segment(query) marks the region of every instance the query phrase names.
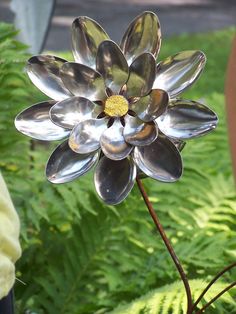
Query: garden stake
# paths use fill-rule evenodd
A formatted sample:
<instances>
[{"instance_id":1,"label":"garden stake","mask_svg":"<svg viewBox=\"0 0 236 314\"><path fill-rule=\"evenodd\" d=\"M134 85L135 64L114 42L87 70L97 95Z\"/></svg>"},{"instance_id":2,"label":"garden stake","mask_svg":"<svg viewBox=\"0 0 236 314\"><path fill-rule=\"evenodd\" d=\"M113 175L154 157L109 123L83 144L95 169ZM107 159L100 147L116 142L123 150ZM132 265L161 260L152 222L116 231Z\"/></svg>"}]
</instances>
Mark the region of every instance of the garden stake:
<instances>
[{"instance_id":1,"label":"garden stake","mask_svg":"<svg viewBox=\"0 0 236 314\"><path fill-rule=\"evenodd\" d=\"M198 311L195 313L198 314L203 313L205 310L207 308L213 303L221 296L226 292L228 291L235 286L236 286L236 281L235 281L224 289L218 294L210 301L206 304Z\"/></svg>"},{"instance_id":2,"label":"garden stake","mask_svg":"<svg viewBox=\"0 0 236 314\"><path fill-rule=\"evenodd\" d=\"M15 127L22 133L34 139L48 141L64 140L51 154L46 167L46 176L49 181L56 184L69 182L85 174L95 166L94 182L97 193L106 204L115 205L122 202L128 195L136 182L155 225L178 271L184 286L187 298L187 307L186 314L201 313L223 294L234 286L235 282L224 289L199 310L196 306L216 280L229 270L233 268L235 264L228 266L209 283L195 303L193 303L192 294L187 276L158 218L145 190L140 178L146 176L164 182L175 182L181 177L183 170L182 158L180 153L184 146L186 140L204 135L215 129L218 123L218 116L205 105L192 100L181 99L180 94L190 87L200 76L206 63L206 55L200 50L188 50L177 53L160 62L157 59L161 44L161 30L158 17L152 12L146 11L135 18L128 27L119 46L111 40L102 27L95 21L85 16L79 17L72 22L72 51L76 62L69 62L59 57L47 55L32 56L28 61L27 72L33 84L51 99L37 104L20 112L15 120Z\"/></svg>"},{"instance_id":3,"label":"garden stake","mask_svg":"<svg viewBox=\"0 0 236 314\"><path fill-rule=\"evenodd\" d=\"M153 207L152 203L151 203L143 185L141 179L137 178L136 181L140 192L142 196L152 218L163 241L179 273L184 285L187 298L187 309L186 314L193 314L191 313L199 314L204 312L206 308L207 308L226 292L228 291L236 285L236 281L231 284L224 289L213 298L207 303L198 311L196 308L197 305L202 299L206 293L210 288L222 275L236 266L236 262L230 265L225 268L215 276L203 291L195 303L193 303L191 290L186 273L185 273L183 268L165 232ZM195 308L197 311L196 313Z\"/></svg>"},{"instance_id":4,"label":"garden stake","mask_svg":"<svg viewBox=\"0 0 236 314\"><path fill-rule=\"evenodd\" d=\"M187 297L187 314L191 314L192 313L191 309L193 305L191 291L189 283L187 277L181 264L169 240L165 233L165 232L153 207L151 202L149 200L148 196L140 179L137 178L136 181L145 203L154 222L168 251L169 252L174 263L179 273L184 285Z\"/></svg>"},{"instance_id":5,"label":"garden stake","mask_svg":"<svg viewBox=\"0 0 236 314\"><path fill-rule=\"evenodd\" d=\"M192 309L195 309L198 303L199 303L206 293L215 282L224 274L228 271L235 267L236 267L236 262L235 262L231 264L218 273L209 283L203 291L199 297L194 303Z\"/></svg>"}]
</instances>

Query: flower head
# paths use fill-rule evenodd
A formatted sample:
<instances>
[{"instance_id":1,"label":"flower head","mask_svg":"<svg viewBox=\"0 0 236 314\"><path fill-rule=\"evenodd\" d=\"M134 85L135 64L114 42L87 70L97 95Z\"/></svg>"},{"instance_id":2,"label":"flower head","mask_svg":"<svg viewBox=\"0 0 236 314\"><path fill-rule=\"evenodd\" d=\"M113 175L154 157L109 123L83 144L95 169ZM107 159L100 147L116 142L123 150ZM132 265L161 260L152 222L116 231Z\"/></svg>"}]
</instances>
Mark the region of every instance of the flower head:
<instances>
[{"instance_id":1,"label":"flower head","mask_svg":"<svg viewBox=\"0 0 236 314\"><path fill-rule=\"evenodd\" d=\"M200 51L184 51L176 54L157 64L156 60L161 44L161 33L159 20L153 12L144 12L133 20L123 37L120 46L113 42L99 24L87 17L79 17L72 23L72 49L75 62L70 62L54 56L45 55L35 56L29 59L27 67L28 74L33 83L44 93L52 99L29 107L17 116L15 122L16 128L24 134L36 139L49 141L66 139L52 154L47 163L46 174L48 180L54 183L64 183L80 177L96 165L94 179L97 192L107 204L116 204L124 200L133 187L137 173L165 182L172 182L178 180L182 173L182 162L180 151L184 141L207 133L216 127L218 119L214 112L204 105L193 101L179 98L180 94L194 83L202 71L206 61L205 55Z\"/></svg>"}]
</instances>

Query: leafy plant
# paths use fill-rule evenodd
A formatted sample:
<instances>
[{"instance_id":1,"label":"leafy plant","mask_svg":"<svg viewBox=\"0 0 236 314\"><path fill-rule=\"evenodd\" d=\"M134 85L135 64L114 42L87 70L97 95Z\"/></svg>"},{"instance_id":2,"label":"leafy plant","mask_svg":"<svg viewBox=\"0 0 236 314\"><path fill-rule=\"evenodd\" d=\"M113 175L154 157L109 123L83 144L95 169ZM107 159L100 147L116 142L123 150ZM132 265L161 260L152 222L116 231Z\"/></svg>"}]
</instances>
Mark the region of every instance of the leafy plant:
<instances>
[{"instance_id":1,"label":"leafy plant","mask_svg":"<svg viewBox=\"0 0 236 314\"><path fill-rule=\"evenodd\" d=\"M182 287L179 278L165 249L154 228L140 195L136 187L123 205L106 207L98 198L94 191L92 174L85 176L73 183L56 186L48 183L44 176L44 166L53 148L47 144L30 140L16 132L13 122L16 114L29 105L44 100L45 96L38 92L29 81L24 71L24 66L28 57L24 46L13 39L16 33L12 25L0 24L0 149L0 166L8 185L21 220L21 241L24 253L17 266L17 275L26 285L17 282L15 287L16 301L18 313L65 313L75 314L106 313L111 312L122 313L148 313L147 309L152 304L156 313L182 313L181 306L177 312L177 304L184 304ZM165 184L146 179L144 183L157 212L191 280L190 282L197 296L216 272L236 258L235 228L236 222L236 195L233 184L224 107L224 76L230 45L234 30L229 29L208 34L179 36L166 41L163 46L161 58L185 49L202 49L208 57L208 63L205 71L195 88L188 91L184 97L196 99L203 95L206 103L218 113L220 120L219 127L210 135L188 143L183 152L185 171L183 178L176 184ZM209 313L234 313L236 304L233 298L235 291L233 290L209 309ZM222 285L231 282L236 273L232 270L214 289L221 289ZM61 56L71 58L68 53Z\"/></svg>"},{"instance_id":2,"label":"leafy plant","mask_svg":"<svg viewBox=\"0 0 236 314\"><path fill-rule=\"evenodd\" d=\"M150 292L146 295L128 305L120 307L109 313L114 314L169 314L169 313L174 314L185 313L186 307L186 297L182 282L177 282L170 285L165 286ZM231 295L228 293L223 295L221 299L218 302L212 313L224 313L224 302L232 305L231 309L236 310L235 303ZM201 280L192 280L190 283L193 293L193 297L196 299L205 287L207 283ZM211 300L214 296L224 289L225 285L221 283L217 283L212 287L211 291L204 297L204 301L207 302Z\"/></svg>"}]
</instances>

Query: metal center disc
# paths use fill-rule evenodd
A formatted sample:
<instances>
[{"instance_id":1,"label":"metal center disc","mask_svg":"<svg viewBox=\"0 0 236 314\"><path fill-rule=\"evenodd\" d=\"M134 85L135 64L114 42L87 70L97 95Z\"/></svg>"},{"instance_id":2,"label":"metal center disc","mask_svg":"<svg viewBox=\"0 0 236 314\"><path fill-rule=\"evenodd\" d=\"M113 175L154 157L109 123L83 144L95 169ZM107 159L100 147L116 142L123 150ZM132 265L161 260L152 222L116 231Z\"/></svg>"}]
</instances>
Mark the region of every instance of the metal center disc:
<instances>
[{"instance_id":1,"label":"metal center disc","mask_svg":"<svg viewBox=\"0 0 236 314\"><path fill-rule=\"evenodd\" d=\"M108 97L105 103L105 106L104 111L108 116L115 117L119 117L123 116L127 113L129 108L128 106L128 102L126 98L120 95L113 95L109 97Z\"/></svg>"}]
</instances>

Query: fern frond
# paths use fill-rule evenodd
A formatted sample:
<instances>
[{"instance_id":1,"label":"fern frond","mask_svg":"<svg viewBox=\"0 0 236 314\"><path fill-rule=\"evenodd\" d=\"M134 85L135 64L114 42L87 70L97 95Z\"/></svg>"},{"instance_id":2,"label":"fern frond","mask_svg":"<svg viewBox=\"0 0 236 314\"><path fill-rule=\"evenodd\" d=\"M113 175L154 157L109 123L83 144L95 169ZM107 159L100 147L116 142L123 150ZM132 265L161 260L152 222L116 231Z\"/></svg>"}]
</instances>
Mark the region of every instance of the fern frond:
<instances>
[{"instance_id":1,"label":"fern frond","mask_svg":"<svg viewBox=\"0 0 236 314\"><path fill-rule=\"evenodd\" d=\"M140 298L130 303L130 304L121 306L108 314L138 314L142 313L155 314L181 314L185 313L186 309L186 296L184 291L183 282L176 282L174 283L155 290ZM214 312L211 313L223 313L218 305L229 305L232 309L236 310L236 303L228 291L217 302L217 308L213 304ZM205 287L208 284L202 280L197 279L189 281L193 292L193 298L196 299ZM202 301L201 305L207 302L226 287L226 283L216 283L207 294Z\"/></svg>"}]
</instances>

